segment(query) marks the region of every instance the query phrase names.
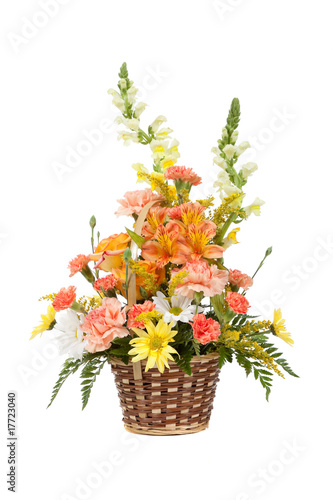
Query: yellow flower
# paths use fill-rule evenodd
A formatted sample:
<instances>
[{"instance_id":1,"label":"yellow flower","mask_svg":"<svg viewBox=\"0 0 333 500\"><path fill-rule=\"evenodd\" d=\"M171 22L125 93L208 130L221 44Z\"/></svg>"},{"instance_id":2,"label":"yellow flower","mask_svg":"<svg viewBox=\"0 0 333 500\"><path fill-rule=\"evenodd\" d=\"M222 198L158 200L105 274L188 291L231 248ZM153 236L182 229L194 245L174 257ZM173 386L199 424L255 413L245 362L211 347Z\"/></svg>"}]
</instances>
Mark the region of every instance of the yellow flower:
<instances>
[{"instance_id":1,"label":"yellow flower","mask_svg":"<svg viewBox=\"0 0 333 500\"><path fill-rule=\"evenodd\" d=\"M241 230L240 229L238 226L237 228L235 228L231 231L228 234L224 239L222 245L224 249L226 249L230 247L231 245L240 243L237 240L237 232Z\"/></svg>"},{"instance_id":2,"label":"yellow flower","mask_svg":"<svg viewBox=\"0 0 333 500\"><path fill-rule=\"evenodd\" d=\"M129 355L137 355L131 360L134 362L148 358L146 364L145 372L157 365L158 370L162 373L164 372L165 366L169 369L168 360L173 360L171 353L178 354L176 350L169 345L169 342L173 342L173 335L178 332L174 330L171 330L173 323L167 324L161 319L156 326L150 321L145 326L147 332L133 327L132 329L138 336L138 338L131 339L130 344L136 346L129 351Z\"/></svg>"},{"instance_id":3,"label":"yellow flower","mask_svg":"<svg viewBox=\"0 0 333 500\"><path fill-rule=\"evenodd\" d=\"M272 323L270 328L272 333L280 338L290 345L292 346L294 343L289 332L287 332L285 325L285 321L282 317L281 309L276 309L278 310L274 310L274 318L273 323Z\"/></svg>"},{"instance_id":4,"label":"yellow flower","mask_svg":"<svg viewBox=\"0 0 333 500\"><path fill-rule=\"evenodd\" d=\"M55 316L56 312L52 306L53 305L48 305L47 312L45 315L41 315L41 321L39 325L34 328L31 335L30 340L32 339L39 334L42 334L44 331L52 329L55 323Z\"/></svg>"}]
</instances>

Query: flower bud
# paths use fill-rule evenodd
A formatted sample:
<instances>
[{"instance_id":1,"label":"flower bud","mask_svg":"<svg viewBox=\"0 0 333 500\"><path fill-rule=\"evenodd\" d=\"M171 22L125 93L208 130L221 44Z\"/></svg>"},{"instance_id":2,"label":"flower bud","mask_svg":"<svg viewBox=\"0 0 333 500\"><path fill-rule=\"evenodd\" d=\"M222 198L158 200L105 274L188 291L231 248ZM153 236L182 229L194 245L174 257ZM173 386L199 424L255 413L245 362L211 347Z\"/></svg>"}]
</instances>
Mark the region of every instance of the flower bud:
<instances>
[{"instance_id":1,"label":"flower bud","mask_svg":"<svg viewBox=\"0 0 333 500\"><path fill-rule=\"evenodd\" d=\"M93 229L96 225L96 219L94 215L93 215L90 220L90 227Z\"/></svg>"},{"instance_id":2,"label":"flower bud","mask_svg":"<svg viewBox=\"0 0 333 500\"><path fill-rule=\"evenodd\" d=\"M123 258L126 264L128 264L130 261L132 257L131 251L130 248L126 248L123 255Z\"/></svg>"}]
</instances>

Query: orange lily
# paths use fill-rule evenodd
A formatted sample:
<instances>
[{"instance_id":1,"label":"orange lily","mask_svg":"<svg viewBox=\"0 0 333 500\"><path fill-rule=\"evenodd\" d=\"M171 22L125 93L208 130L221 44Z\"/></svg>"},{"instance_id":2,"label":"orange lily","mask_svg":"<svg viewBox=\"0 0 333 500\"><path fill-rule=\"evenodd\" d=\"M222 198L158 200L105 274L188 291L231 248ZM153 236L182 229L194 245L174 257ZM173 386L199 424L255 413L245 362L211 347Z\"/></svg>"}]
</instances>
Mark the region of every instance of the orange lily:
<instances>
[{"instance_id":1,"label":"orange lily","mask_svg":"<svg viewBox=\"0 0 333 500\"><path fill-rule=\"evenodd\" d=\"M166 226L160 225L157 229L155 236L156 240L149 240L142 245L142 254L143 259L156 262L158 267L161 268L170 262L176 264L183 264L189 259L190 249L186 243L185 239L178 231L173 229L167 224Z\"/></svg>"},{"instance_id":2,"label":"orange lily","mask_svg":"<svg viewBox=\"0 0 333 500\"><path fill-rule=\"evenodd\" d=\"M215 236L216 232L216 224L210 221L204 220L198 225L193 223L188 226L187 233L187 239L189 240L189 244L191 248L191 252L190 255L193 260L198 260L203 257L209 259L217 259L222 257L224 250L224 248L218 245L208 245L208 242Z\"/></svg>"}]
</instances>

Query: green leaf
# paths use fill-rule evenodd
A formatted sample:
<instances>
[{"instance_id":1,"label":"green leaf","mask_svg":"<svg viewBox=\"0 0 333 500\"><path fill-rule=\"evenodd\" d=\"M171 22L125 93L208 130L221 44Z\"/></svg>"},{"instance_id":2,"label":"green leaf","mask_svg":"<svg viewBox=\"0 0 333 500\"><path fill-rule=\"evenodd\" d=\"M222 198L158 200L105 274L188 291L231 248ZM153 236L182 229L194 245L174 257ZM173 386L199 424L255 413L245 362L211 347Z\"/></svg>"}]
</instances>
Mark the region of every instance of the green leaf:
<instances>
[{"instance_id":1,"label":"green leaf","mask_svg":"<svg viewBox=\"0 0 333 500\"><path fill-rule=\"evenodd\" d=\"M90 396L93 385L96 380L97 375L99 375L104 365L107 360L97 357L87 362L83 369L81 373L81 378L85 379L81 382L82 404L82 411L86 406Z\"/></svg>"},{"instance_id":2,"label":"green leaf","mask_svg":"<svg viewBox=\"0 0 333 500\"><path fill-rule=\"evenodd\" d=\"M190 363L193 356L193 352L192 349L184 346L182 349L177 349L179 356L174 355L174 359L177 364L186 374L190 375L192 374L191 365Z\"/></svg>"},{"instance_id":3,"label":"green leaf","mask_svg":"<svg viewBox=\"0 0 333 500\"><path fill-rule=\"evenodd\" d=\"M52 403L59 392L60 389L64 383L67 379L69 375L73 374L78 370L79 366L84 362L79 359L69 358L64 362L64 363L63 367L59 375L59 377L54 387L52 392L52 396L49 405L46 407L49 408Z\"/></svg>"},{"instance_id":4,"label":"green leaf","mask_svg":"<svg viewBox=\"0 0 333 500\"><path fill-rule=\"evenodd\" d=\"M131 238L138 246L141 250L143 244L146 240L141 236L127 228L126 229L127 232Z\"/></svg>"},{"instance_id":5,"label":"green leaf","mask_svg":"<svg viewBox=\"0 0 333 500\"><path fill-rule=\"evenodd\" d=\"M192 343L196 356L200 356L200 344L195 338L194 340L193 338Z\"/></svg>"},{"instance_id":6,"label":"green leaf","mask_svg":"<svg viewBox=\"0 0 333 500\"><path fill-rule=\"evenodd\" d=\"M231 349L224 346L225 345L220 345L219 348L219 368L221 369L224 365L227 362L231 363L233 358L233 354Z\"/></svg>"},{"instance_id":7,"label":"green leaf","mask_svg":"<svg viewBox=\"0 0 333 500\"><path fill-rule=\"evenodd\" d=\"M299 376L292 371L292 370L285 359L277 358L277 359L275 358L276 363L280 365L287 373L294 377L300 378L299 377Z\"/></svg>"},{"instance_id":8,"label":"green leaf","mask_svg":"<svg viewBox=\"0 0 333 500\"><path fill-rule=\"evenodd\" d=\"M251 361L239 353L236 353L236 359L239 365L245 369L246 375L247 376L251 373L252 369L252 365Z\"/></svg>"},{"instance_id":9,"label":"green leaf","mask_svg":"<svg viewBox=\"0 0 333 500\"><path fill-rule=\"evenodd\" d=\"M222 323L223 319L223 311L224 303L223 296L222 294L220 295L216 295L212 297L211 297L210 301L212 306L213 306L215 313L220 323Z\"/></svg>"}]
</instances>

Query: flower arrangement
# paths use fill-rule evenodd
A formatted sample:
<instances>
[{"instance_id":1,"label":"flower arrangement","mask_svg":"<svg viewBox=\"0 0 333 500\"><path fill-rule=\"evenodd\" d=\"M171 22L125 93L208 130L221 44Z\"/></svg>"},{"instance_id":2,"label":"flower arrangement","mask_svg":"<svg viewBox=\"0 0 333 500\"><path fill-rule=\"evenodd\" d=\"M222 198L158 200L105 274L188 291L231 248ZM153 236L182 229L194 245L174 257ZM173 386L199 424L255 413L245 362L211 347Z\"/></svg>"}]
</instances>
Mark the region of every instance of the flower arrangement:
<instances>
[{"instance_id":1,"label":"flower arrangement","mask_svg":"<svg viewBox=\"0 0 333 500\"><path fill-rule=\"evenodd\" d=\"M121 114L115 121L123 128L118 136L127 145L134 142L149 146L152 153L153 167L150 171L140 163L133 165L139 182L148 185L142 189L125 193L115 214L132 218L135 227L99 240L99 232L95 243L96 218L90 218L92 252L75 256L69 263L70 278L81 274L92 286L92 296L79 298L74 285L42 298L49 301L46 314L41 316L41 323L33 330L31 338L50 330L61 351L70 356L65 362L53 390L51 404L68 376L81 368L83 409L87 403L94 383L104 364L115 358L126 364L144 362L146 371L156 368L162 373L169 368L169 362L176 363L186 374L191 375L191 361L193 357L199 357L214 353L219 357L219 368L235 359L248 375L252 373L265 389L267 401L270 393L274 373L283 377L282 370L297 377L272 341L276 335L292 346L293 342L279 310L275 310L273 321L265 321L249 314L251 305L246 296L254 281L255 276L273 249L268 249L258 268L252 277L236 269L228 269L224 253L237 242L238 225L254 214L258 217L263 201L258 198L250 205L243 206L245 194L243 189L258 165L247 162L238 169L237 164L243 152L250 146L248 142L237 143L240 108L238 99L233 99L222 135L213 151L215 164L221 168L214 186L217 190L218 201L212 196L199 200L191 199L192 189L203 181L191 168L178 165L179 153L177 140L171 138L172 130L165 126L166 118L158 115L145 132L141 127L141 117L146 105L136 99L137 90L128 76L127 65L123 63L119 75L118 90L108 90Z\"/></svg>"}]
</instances>

